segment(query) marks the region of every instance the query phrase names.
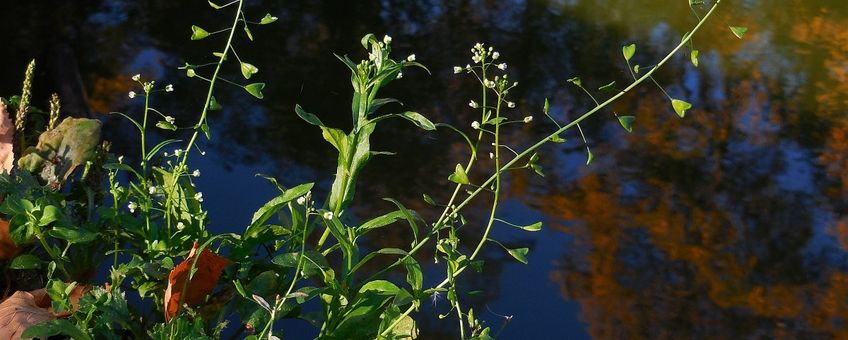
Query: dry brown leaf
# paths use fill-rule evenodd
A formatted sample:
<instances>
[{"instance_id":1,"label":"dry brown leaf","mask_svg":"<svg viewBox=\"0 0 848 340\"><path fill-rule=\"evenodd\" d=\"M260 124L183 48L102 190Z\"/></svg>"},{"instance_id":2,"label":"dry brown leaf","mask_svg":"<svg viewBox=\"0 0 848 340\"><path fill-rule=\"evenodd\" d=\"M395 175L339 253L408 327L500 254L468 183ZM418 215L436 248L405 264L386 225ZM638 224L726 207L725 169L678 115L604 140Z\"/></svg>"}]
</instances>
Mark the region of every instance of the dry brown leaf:
<instances>
[{"instance_id":1,"label":"dry brown leaf","mask_svg":"<svg viewBox=\"0 0 848 340\"><path fill-rule=\"evenodd\" d=\"M13 340L21 339L20 335L31 325L56 318L47 308L50 304L50 300L42 290L28 292L18 291L0 304L0 339L4 340L8 339ZM46 300L47 306L43 305Z\"/></svg>"},{"instance_id":2,"label":"dry brown leaf","mask_svg":"<svg viewBox=\"0 0 848 340\"><path fill-rule=\"evenodd\" d=\"M11 237L10 232L9 222L0 218L0 260L7 260L15 257L17 253L17 248L14 242Z\"/></svg>"},{"instance_id":3,"label":"dry brown leaf","mask_svg":"<svg viewBox=\"0 0 848 340\"><path fill-rule=\"evenodd\" d=\"M0 172L10 173L14 164L14 160L13 143L15 128L9 116L9 113L5 104L0 101Z\"/></svg>"},{"instance_id":4,"label":"dry brown leaf","mask_svg":"<svg viewBox=\"0 0 848 340\"><path fill-rule=\"evenodd\" d=\"M179 312L181 298L183 304L196 305L202 302L206 296L212 293L223 270L230 262L225 258L218 255L212 252L208 249L204 249L199 256L196 266L196 272L187 285L185 283L189 276L190 271L199 244L195 243L187 258L173 269L169 275L168 282L164 297L165 320L169 320ZM183 298L183 290L184 286L186 290L185 296Z\"/></svg>"}]
</instances>

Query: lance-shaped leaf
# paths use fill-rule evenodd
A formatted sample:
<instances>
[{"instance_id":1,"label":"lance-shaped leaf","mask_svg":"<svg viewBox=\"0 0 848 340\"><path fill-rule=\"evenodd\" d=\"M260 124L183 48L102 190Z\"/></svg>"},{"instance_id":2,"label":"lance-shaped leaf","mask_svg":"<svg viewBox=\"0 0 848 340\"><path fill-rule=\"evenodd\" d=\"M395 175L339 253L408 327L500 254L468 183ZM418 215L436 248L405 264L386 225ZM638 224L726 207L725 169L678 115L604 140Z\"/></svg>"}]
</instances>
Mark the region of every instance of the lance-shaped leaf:
<instances>
[{"instance_id":1,"label":"lance-shaped leaf","mask_svg":"<svg viewBox=\"0 0 848 340\"><path fill-rule=\"evenodd\" d=\"M436 126L428 119L422 115L416 112L407 111L401 114L401 116L411 121L421 128L425 130L431 131L436 129Z\"/></svg>"}]
</instances>

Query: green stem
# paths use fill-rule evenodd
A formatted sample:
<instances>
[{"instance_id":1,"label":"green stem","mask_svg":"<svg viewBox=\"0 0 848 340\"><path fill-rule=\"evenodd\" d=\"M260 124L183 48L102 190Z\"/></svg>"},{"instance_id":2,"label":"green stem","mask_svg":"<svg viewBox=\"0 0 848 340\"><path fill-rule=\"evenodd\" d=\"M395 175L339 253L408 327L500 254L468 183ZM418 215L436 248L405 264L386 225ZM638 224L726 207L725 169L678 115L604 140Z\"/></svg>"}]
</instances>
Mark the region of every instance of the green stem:
<instances>
[{"instance_id":1,"label":"green stem","mask_svg":"<svg viewBox=\"0 0 848 340\"><path fill-rule=\"evenodd\" d=\"M563 132L589 117L598 111L607 106L649 78L658 69L670 60L673 55L679 51L700 28L714 12L722 0L717 0L708 12L697 24L692 31L653 68L621 91L571 122L545 137L526 149L517 156L505 164L500 168L509 168L521 159L527 156L546 143L553 137ZM465 206L482 191L482 188L494 181L499 179L498 173L490 177L477 189L473 192L462 202L457 206L456 211ZM404 318L410 314L414 309L414 304L404 311L381 335L386 336ZM389 267L390 268L395 266L414 254L421 247L418 244L403 257ZM466 265L458 269L453 276L459 275L468 266ZM443 288L448 282L447 278L434 288ZM426 242L432 235L425 237L420 243Z\"/></svg>"},{"instance_id":2,"label":"green stem","mask_svg":"<svg viewBox=\"0 0 848 340\"><path fill-rule=\"evenodd\" d=\"M72 279L71 275L67 271L60 257L53 250L47 242L41 230L37 227L38 228L34 228L36 236L39 240L42 246L57 266L57 267L62 273L65 276L66 280L71 281Z\"/></svg>"}]
</instances>

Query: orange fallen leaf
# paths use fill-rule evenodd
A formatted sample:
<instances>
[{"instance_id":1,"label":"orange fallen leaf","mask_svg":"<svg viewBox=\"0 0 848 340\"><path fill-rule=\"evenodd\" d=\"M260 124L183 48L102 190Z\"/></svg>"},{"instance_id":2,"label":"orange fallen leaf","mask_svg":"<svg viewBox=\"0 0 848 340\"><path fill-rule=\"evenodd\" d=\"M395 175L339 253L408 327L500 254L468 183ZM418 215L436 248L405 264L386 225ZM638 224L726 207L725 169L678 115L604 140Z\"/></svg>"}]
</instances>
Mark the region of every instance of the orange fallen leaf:
<instances>
[{"instance_id":1,"label":"orange fallen leaf","mask_svg":"<svg viewBox=\"0 0 848 340\"><path fill-rule=\"evenodd\" d=\"M31 292L18 291L0 304L0 339L18 340L23 332L30 326L41 322L51 320L57 318L46 309L50 304L50 300L42 290ZM48 306L43 306L45 300Z\"/></svg>"},{"instance_id":2,"label":"orange fallen leaf","mask_svg":"<svg viewBox=\"0 0 848 340\"><path fill-rule=\"evenodd\" d=\"M15 128L9 116L9 113L5 104L0 101L0 173L10 173L14 164L14 160L13 143Z\"/></svg>"},{"instance_id":3,"label":"orange fallen leaf","mask_svg":"<svg viewBox=\"0 0 848 340\"><path fill-rule=\"evenodd\" d=\"M9 222L5 220L0 219L0 260L7 260L15 257L17 253L17 248L14 242L11 237L10 232Z\"/></svg>"},{"instance_id":4,"label":"orange fallen leaf","mask_svg":"<svg viewBox=\"0 0 848 340\"><path fill-rule=\"evenodd\" d=\"M167 322L178 313L181 302L190 305L196 305L202 302L206 296L212 293L223 270L230 263L227 259L212 252L208 249L204 249L199 256L195 267L196 271L190 281L186 284L199 244L195 243L186 260L175 266L169 275L167 287L165 291L164 300L165 318ZM184 298L183 291L184 287L186 289Z\"/></svg>"}]
</instances>

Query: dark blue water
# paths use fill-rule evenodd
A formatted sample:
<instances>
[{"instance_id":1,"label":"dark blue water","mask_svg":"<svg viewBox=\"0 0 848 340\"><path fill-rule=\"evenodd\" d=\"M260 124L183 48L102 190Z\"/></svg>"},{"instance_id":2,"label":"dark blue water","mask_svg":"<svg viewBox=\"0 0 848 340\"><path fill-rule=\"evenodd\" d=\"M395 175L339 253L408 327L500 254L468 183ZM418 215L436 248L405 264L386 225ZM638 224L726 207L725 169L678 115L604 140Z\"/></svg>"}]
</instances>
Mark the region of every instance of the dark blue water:
<instances>
[{"instance_id":1,"label":"dark blue water","mask_svg":"<svg viewBox=\"0 0 848 340\"><path fill-rule=\"evenodd\" d=\"M568 143L544 147L542 161L547 177L517 172L508 181L507 198L498 215L520 223L545 222L543 231L531 234L504 227L494 229L494 237L510 245L531 247L528 266L514 262L494 245L486 248L486 271L463 277L462 286L485 293L469 300L478 315L496 330L512 315L501 336L508 339L650 338L826 338L847 336L848 251L848 119L848 6L836 1L726 1L695 40L701 65L692 66L687 55L678 55L655 77L673 97L685 98L696 107L681 121L658 89L647 84L582 125L596 159L585 167L585 148L575 130L567 134ZM651 65L676 44L693 22L685 1L388 1L250 1L246 11L260 18L266 11L280 18L279 23L253 31L257 42L237 44L240 56L261 68L257 77L268 84L263 102L223 87L219 98L226 110L211 117L212 142L200 144L208 153L190 164L203 172L198 183L215 232L242 231L255 210L275 195L275 189L255 173L271 174L287 185L315 181L320 195L328 190L335 169L333 149L321 140L320 133L293 115L297 102L332 126L347 126L350 93L347 69L332 56L333 51L362 58L358 39L366 33L392 34L399 57L412 53L434 73L409 72L386 93L434 120L467 127L474 118L466 103L477 94L472 80L452 75L451 67L469 63L468 48L478 41L496 46L520 86L513 94L519 108L513 116L535 115L536 121L509 133L510 146L524 147L555 127L541 119L542 102L551 99L553 116L562 122L577 116L591 106L591 100L564 82L578 74L592 90L613 80L626 85L628 75L619 48L637 42L636 64ZM138 111L126 100L130 75L137 73L175 86L177 95L156 104L183 122L194 121L204 87L174 71L181 63L203 61L216 44L188 41L190 24L217 28L229 20L198 2L111 0L80 4L31 1L0 10L5 32L18 32L7 39L0 85L3 94L16 92L26 61L34 56L43 62L35 92L67 91L69 109L103 118L118 151L131 155L135 149L128 125L102 115L109 110ZM381 197L393 197L429 216L422 192L443 201L450 192L445 178L463 157L462 142L449 133L422 133L403 121L383 124L374 137L375 149L399 153L372 160L362 175L354 215L361 219L392 209ZM438 300L417 315L425 338L456 337L455 320L435 318L450 308ZM371 248L407 242L399 232L367 241ZM633 134L622 131L611 112L636 115ZM294 339L312 334L303 321L285 323ZM424 253L430 284L441 282L440 270ZM726 25L749 26L745 40L735 39ZM475 239L480 230L471 230L464 237Z\"/></svg>"}]
</instances>

